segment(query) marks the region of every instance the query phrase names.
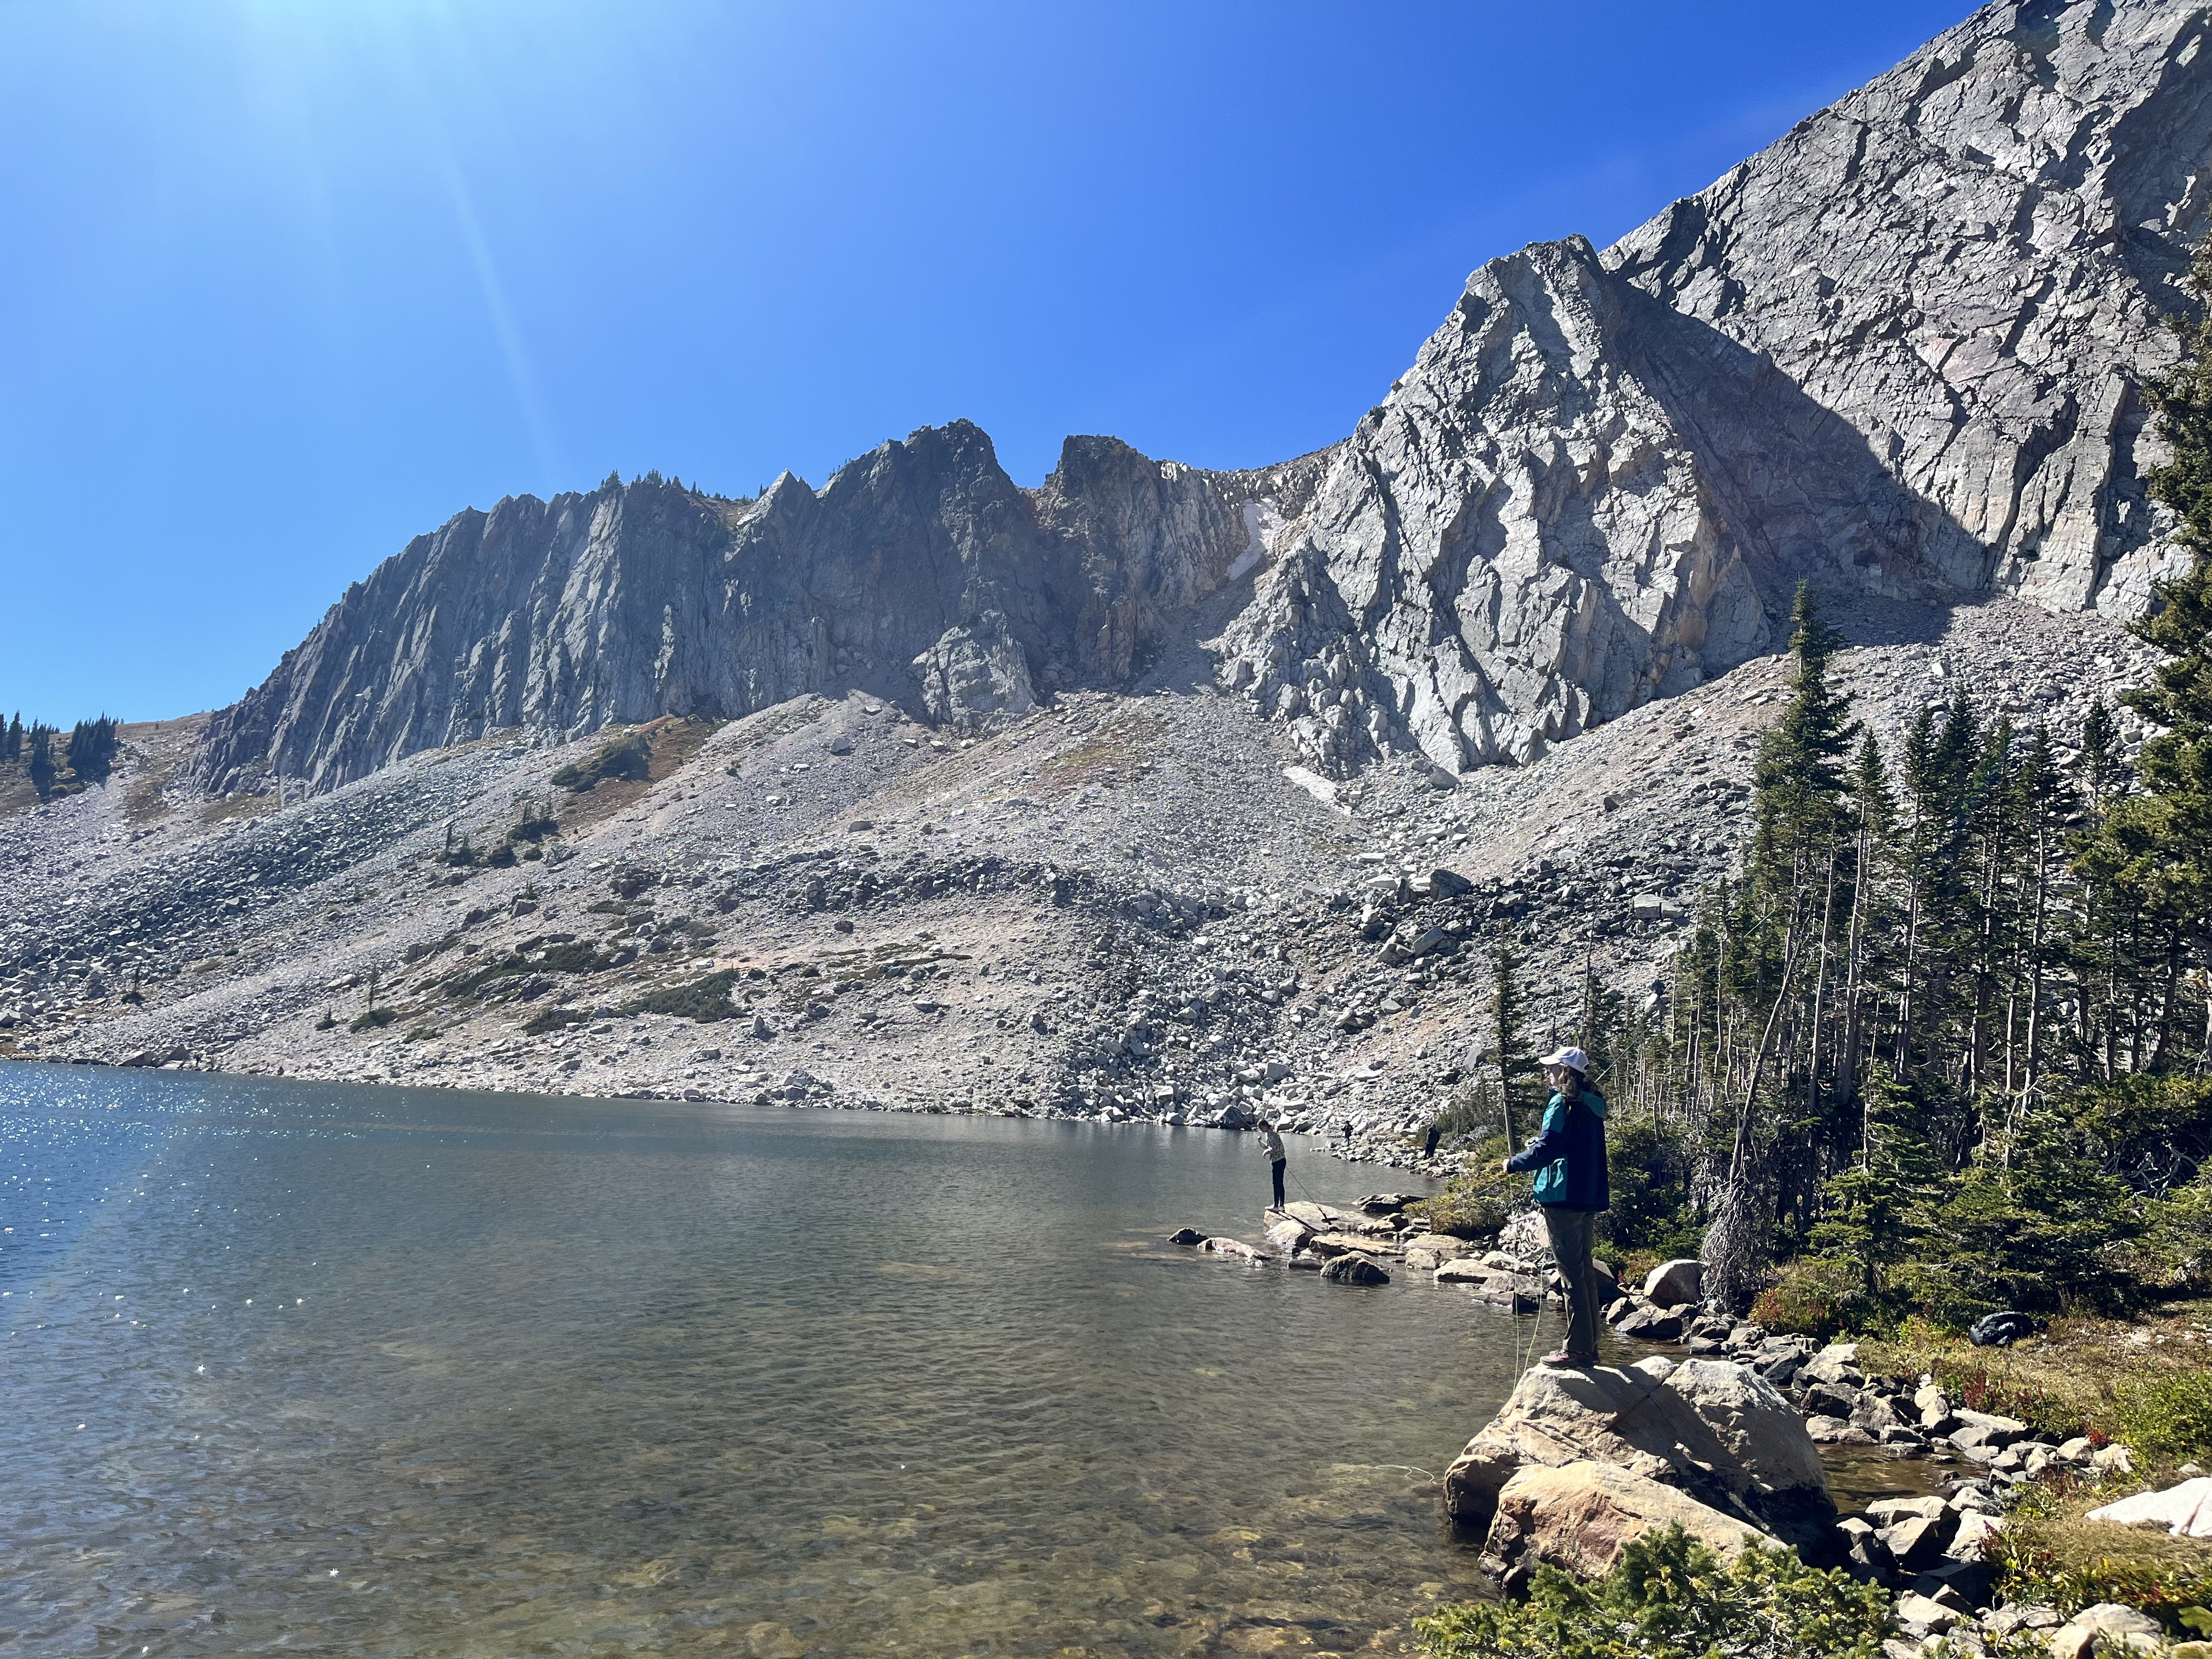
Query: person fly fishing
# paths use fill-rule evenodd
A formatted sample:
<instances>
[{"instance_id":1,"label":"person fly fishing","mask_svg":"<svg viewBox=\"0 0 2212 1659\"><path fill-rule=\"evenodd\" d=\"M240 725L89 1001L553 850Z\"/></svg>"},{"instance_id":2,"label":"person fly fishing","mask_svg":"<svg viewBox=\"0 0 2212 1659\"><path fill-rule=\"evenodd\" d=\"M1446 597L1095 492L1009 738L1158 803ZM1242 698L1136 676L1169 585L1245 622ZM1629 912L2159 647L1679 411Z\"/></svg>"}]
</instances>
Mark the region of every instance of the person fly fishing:
<instances>
[{"instance_id":1,"label":"person fly fishing","mask_svg":"<svg viewBox=\"0 0 2212 1659\"><path fill-rule=\"evenodd\" d=\"M1286 1153L1283 1141L1272 1123L1263 1120L1258 1123L1258 1149L1263 1156L1272 1160L1273 1198L1273 1208L1281 1211L1285 1203L1285 1183Z\"/></svg>"},{"instance_id":2,"label":"person fly fishing","mask_svg":"<svg viewBox=\"0 0 2212 1659\"><path fill-rule=\"evenodd\" d=\"M1502 1164L1507 1174L1536 1172L1532 1194L1544 1214L1551 1249L1566 1291L1567 1327L1565 1346L1536 1362L1547 1366L1583 1367L1596 1364L1600 1290L1591 1261L1595 1217L1610 1206L1604 1126L1608 1103L1587 1081L1588 1058L1579 1048L1566 1047L1542 1059L1553 1090L1537 1138Z\"/></svg>"}]
</instances>

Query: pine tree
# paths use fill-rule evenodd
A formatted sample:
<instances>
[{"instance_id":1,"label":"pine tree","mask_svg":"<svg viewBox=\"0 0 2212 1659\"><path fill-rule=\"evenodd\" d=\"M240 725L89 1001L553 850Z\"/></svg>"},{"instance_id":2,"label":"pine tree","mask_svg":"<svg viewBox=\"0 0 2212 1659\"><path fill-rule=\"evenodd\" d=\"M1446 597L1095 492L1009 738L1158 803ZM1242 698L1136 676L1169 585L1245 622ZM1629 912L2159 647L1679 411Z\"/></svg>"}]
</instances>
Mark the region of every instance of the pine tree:
<instances>
[{"instance_id":1,"label":"pine tree","mask_svg":"<svg viewBox=\"0 0 2212 1659\"><path fill-rule=\"evenodd\" d=\"M1886 982L1883 941L1893 933L1897 913L1885 879L1896 832L1897 808L1881 748L1870 731L1863 734L1849 787L1849 823L1853 840L1851 860L1852 879L1844 939L1845 981L1840 1018L1843 1028L1836 1065L1836 1095L1845 1103L1854 1099L1867 1035L1875 1016L1869 1003L1879 996Z\"/></svg>"},{"instance_id":2,"label":"pine tree","mask_svg":"<svg viewBox=\"0 0 2212 1659\"><path fill-rule=\"evenodd\" d=\"M57 774L57 769L51 751L51 734L43 725L34 722L28 735L27 775L41 802L51 799Z\"/></svg>"},{"instance_id":3,"label":"pine tree","mask_svg":"<svg viewBox=\"0 0 2212 1659\"><path fill-rule=\"evenodd\" d=\"M1848 699L1830 683L1830 667L1844 641L1820 617L1808 586L1800 585L1794 608L1792 699L1761 744L1755 771L1754 827L1741 902L1729 923L1722 975L1725 993L1748 1014L1745 1033L1757 1032L1740 1085L1731 1080L1726 1159L1704 1252L1709 1291L1719 1304L1733 1308L1748 1302L1767 1257L1779 1188L1799 1213L1810 1205L1818 1157L1805 1157L1809 1115L1802 1103L1816 1091L1825 1007L1837 935L1836 880L1848 841L1843 763L1857 729L1847 718ZM1801 983L1807 988L1802 1007L1792 1006ZM1794 1069L1784 1062L1785 1050L1798 1061Z\"/></svg>"},{"instance_id":4,"label":"pine tree","mask_svg":"<svg viewBox=\"0 0 2212 1659\"><path fill-rule=\"evenodd\" d=\"M1822 1219L1810 1230L1808 1243L1819 1254L1857 1266L1863 1275L1863 1294L1877 1308L1886 1300L1893 1269L1921 1255L1930 1238L1935 1208L1942 1200L1945 1170L1919 1132L1917 1105L1887 1066L1876 1061L1868 1078L1862 1142L1855 1161L1827 1182L1823 1190Z\"/></svg>"},{"instance_id":5,"label":"pine tree","mask_svg":"<svg viewBox=\"0 0 2212 1659\"><path fill-rule=\"evenodd\" d=\"M2187 281L2199 314L2178 325L2182 357L2173 370L2148 388L2172 459L2150 473L2151 493L2181 520L2176 538L2192 557L2187 574L2157 585L2152 612L2134 625L2138 635L2166 654L2149 685L2127 694L2126 703L2164 729L2144 744L2137 760L2140 791L2108 805L2084 860L2091 872L2119 886L2141 920L2139 945L2148 956L2139 979L2129 1063L2157 1070L2170 1061L2188 969L2203 967L2212 947L2212 245L2200 251Z\"/></svg>"},{"instance_id":6,"label":"pine tree","mask_svg":"<svg viewBox=\"0 0 2212 1659\"><path fill-rule=\"evenodd\" d=\"M115 721L103 714L92 721L77 721L70 734L66 750L69 768L78 779L87 782L104 782L110 774L117 746Z\"/></svg>"},{"instance_id":7,"label":"pine tree","mask_svg":"<svg viewBox=\"0 0 2212 1659\"><path fill-rule=\"evenodd\" d=\"M1530 1093L1529 1080L1540 1073L1525 1032L1525 1002L1518 978L1523 960L1510 931L1500 930L1492 960L1493 996L1493 1040L1502 1116L1509 1152L1518 1152L1521 1145L1515 1112Z\"/></svg>"},{"instance_id":8,"label":"pine tree","mask_svg":"<svg viewBox=\"0 0 2212 1659\"><path fill-rule=\"evenodd\" d=\"M1807 864L1820 862L1837 829L1844 787L1843 765L1856 729L1847 715L1849 699L1831 683L1830 668L1844 639L1821 618L1808 584L1800 584L1794 603L1791 649L1796 665L1793 693L1780 720L1762 741L1755 767L1752 875L1771 895L1788 892L1803 876Z\"/></svg>"}]
</instances>

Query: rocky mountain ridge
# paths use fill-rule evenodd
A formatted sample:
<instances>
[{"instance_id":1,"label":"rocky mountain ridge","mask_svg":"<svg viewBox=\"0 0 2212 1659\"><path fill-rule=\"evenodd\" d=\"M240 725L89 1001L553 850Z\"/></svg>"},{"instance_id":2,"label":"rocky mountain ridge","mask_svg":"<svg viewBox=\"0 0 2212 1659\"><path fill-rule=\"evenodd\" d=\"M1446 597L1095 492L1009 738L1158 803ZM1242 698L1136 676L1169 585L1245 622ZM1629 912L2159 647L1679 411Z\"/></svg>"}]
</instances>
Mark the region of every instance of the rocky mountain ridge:
<instances>
[{"instance_id":1,"label":"rocky mountain ridge","mask_svg":"<svg viewBox=\"0 0 2212 1659\"><path fill-rule=\"evenodd\" d=\"M848 465L817 492L787 473L754 501L726 501L654 480L463 514L357 585L254 693L213 718L193 775L219 793L288 780L328 789L416 752L513 728L546 741L670 714L734 719L801 695L872 694L961 730L1021 714L1058 690L1124 690L1194 608L1235 591L1209 672L1255 703L1332 776L1403 754L1454 775L1513 762L1772 649L1795 583L1902 600L2012 594L2051 609L2131 614L2172 556L2143 483L2154 456L2142 383L2172 360L2163 318L2202 222L2212 124L2205 9L2166 0L2034 0L1990 6L1603 252L1577 237L1486 264L1389 394L1335 448L1255 473L1218 473L1151 459L1109 438L1073 438L1039 489L1015 486L975 427L926 428Z\"/></svg>"},{"instance_id":2,"label":"rocky mountain ridge","mask_svg":"<svg viewBox=\"0 0 2212 1659\"><path fill-rule=\"evenodd\" d=\"M1184 611L1257 563L1282 503L1297 504L1319 469L1312 457L1251 475L1216 474L1147 459L1111 438L1070 438L1056 470L1036 492L1016 487L980 428L958 421L887 443L839 471L818 493L787 472L754 501L726 501L653 477L544 501L525 495L456 517L351 589L260 688L213 717L194 774L212 792L231 793L271 775L329 788L412 754L514 728L558 738L662 714L737 717L804 695L856 689L902 700L942 725L1028 712L1042 691L1123 683L1160 646L1164 617Z\"/></svg>"}]
</instances>

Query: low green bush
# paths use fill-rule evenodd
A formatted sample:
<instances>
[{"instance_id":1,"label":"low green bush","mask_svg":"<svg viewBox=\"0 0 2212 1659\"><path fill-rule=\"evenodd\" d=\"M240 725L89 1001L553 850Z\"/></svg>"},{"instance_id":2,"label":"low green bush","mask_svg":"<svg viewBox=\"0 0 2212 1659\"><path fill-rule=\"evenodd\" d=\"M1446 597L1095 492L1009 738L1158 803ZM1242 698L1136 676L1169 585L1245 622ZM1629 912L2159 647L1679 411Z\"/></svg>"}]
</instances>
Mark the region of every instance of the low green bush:
<instances>
[{"instance_id":1,"label":"low green bush","mask_svg":"<svg viewBox=\"0 0 2212 1659\"><path fill-rule=\"evenodd\" d=\"M1432 1231L1468 1239L1494 1237L1504 1226L1513 1205L1527 1195L1528 1177L1504 1175L1498 1166L1504 1155L1504 1139L1500 1134L1485 1140L1470 1152L1463 1172L1449 1180L1442 1192L1407 1206L1407 1212Z\"/></svg>"},{"instance_id":2,"label":"low green bush","mask_svg":"<svg viewBox=\"0 0 2212 1659\"><path fill-rule=\"evenodd\" d=\"M1779 1270L1775 1283L1759 1294L1749 1317L1771 1332L1806 1335L1826 1340L1851 1327L1860 1309L1862 1275L1856 1265L1820 1258L1809 1258L1787 1263Z\"/></svg>"},{"instance_id":3,"label":"low green bush","mask_svg":"<svg viewBox=\"0 0 2212 1659\"><path fill-rule=\"evenodd\" d=\"M551 774L550 782L576 793L586 793L608 779L643 780L649 776L650 744L643 733L635 732L608 741L581 763L565 765Z\"/></svg>"},{"instance_id":4,"label":"low green bush","mask_svg":"<svg viewBox=\"0 0 2212 1659\"><path fill-rule=\"evenodd\" d=\"M450 995L463 996L477 994L501 979L543 970L581 975L597 972L615 964L611 957L602 956L588 943L578 941L548 947L534 958L520 953L512 953L482 967L453 977L447 982L446 989Z\"/></svg>"},{"instance_id":5,"label":"low green bush","mask_svg":"<svg viewBox=\"0 0 2212 1659\"><path fill-rule=\"evenodd\" d=\"M624 1006L625 1013L653 1012L674 1015L707 1023L736 1018L740 1012L732 1001L732 989L743 976L743 969L726 969L684 984L666 988Z\"/></svg>"},{"instance_id":6,"label":"low green bush","mask_svg":"<svg viewBox=\"0 0 2212 1659\"><path fill-rule=\"evenodd\" d=\"M1891 1607L1888 1595L1877 1587L1856 1583L1842 1571L1808 1568L1793 1550L1749 1547L1729 1564L1677 1526L1630 1543L1613 1571L1588 1585L1554 1567L1537 1568L1527 1601L1452 1604L1414 1625L1429 1659L1705 1659L1721 1654L1767 1659L1880 1659Z\"/></svg>"},{"instance_id":7,"label":"low green bush","mask_svg":"<svg viewBox=\"0 0 2212 1659\"><path fill-rule=\"evenodd\" d=\"M2150 1375L2121 1388L2108 1416L2117 1435L2145 1462L2158 1466L2212 1457L2212 1371L2191 1368Z\"/></svg>"},{"instance_id":8,"label":"low green bush","mask_svg":"<svg viewBox=\"0 0 2212 1659\"><path fill-rule=\"evenodd\" d=\"M522 1026L523 1031L530 1035L545 1035L566 1030L586 1022L589 1016L584 1012L568 1008L551 1007L541 1011Z\"/></svg>"},{"instance_id":9,"label":"low green bush","mask_svg":"<svg viewBox=\"0 0 2212 1659\"><path fill-rule=\"evenodd\" d=\"M390 1008L378 1007L369 1009L351 1021L349 1030L357 1032L380 1029L394 1022L398 1016Z\"/></svg>"}]
</instances>

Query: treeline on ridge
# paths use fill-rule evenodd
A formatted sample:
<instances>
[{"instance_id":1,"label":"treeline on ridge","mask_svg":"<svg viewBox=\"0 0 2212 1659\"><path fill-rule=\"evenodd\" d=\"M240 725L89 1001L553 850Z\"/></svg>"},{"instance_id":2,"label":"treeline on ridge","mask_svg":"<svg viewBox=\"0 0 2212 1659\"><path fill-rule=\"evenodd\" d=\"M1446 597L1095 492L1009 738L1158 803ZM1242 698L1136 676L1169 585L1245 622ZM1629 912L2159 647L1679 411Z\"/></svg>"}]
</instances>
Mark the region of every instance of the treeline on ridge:
<instances>
[{"instance_id":1,"label":"treeline on ridge","mask_svg":"<svg viewBox=\"0 0 2212 1659\"><path fill-rule=\"evenodd\" d=\"M36 720L26 727L19 711L0 727L0 769L13 769L28 780L41 802L76 792L92 784L104 784L111 774L119 746L117 721L106 715L76 722L67 734Z\"/></svg>"}]
</instances>

